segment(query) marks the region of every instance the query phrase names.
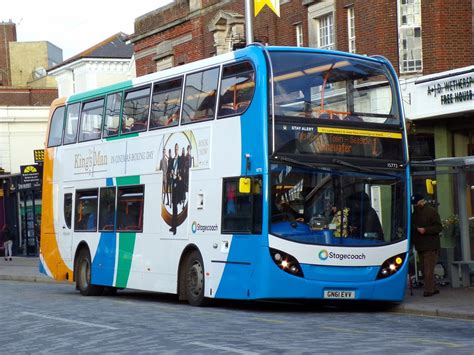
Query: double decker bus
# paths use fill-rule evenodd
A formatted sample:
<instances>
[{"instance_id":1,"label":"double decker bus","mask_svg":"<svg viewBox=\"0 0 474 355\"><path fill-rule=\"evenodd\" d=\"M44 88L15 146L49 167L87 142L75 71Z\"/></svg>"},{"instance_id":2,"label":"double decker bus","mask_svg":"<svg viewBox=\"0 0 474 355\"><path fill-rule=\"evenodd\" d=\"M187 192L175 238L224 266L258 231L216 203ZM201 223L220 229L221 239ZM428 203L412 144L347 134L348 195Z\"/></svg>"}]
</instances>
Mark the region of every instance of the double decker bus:
<instances>
[{"instance_id":1,"label":"double decker bus","mask_svg":"<svg viewBox=\"0 0 474 355\"><path fill-rule=\"evenodd\" d=\"M98 295L125 288L171 293L193 305L201 305L212 298L245 300L266 299L340 299L402 301L407 281L409 204L410 179L402 103L396 74L387 59L310 48L266 47L254 44L240 50L54 101L51 110L44 165L40 261L40 271L57 280L70 280L83 295Z\"/></svg>"}]
</instances>

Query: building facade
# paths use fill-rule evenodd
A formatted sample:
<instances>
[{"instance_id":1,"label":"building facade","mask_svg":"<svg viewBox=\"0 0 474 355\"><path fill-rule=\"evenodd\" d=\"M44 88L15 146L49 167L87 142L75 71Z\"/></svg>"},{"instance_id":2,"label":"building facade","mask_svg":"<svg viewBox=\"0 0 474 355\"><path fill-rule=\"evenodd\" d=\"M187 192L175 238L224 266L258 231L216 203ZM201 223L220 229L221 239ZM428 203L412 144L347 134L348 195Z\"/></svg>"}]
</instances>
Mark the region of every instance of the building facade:
<instances>
[{"instance_id":1,"label":"building facade","mask_svg":"<svg viewBox=\"0 0 474 355\"><path fill-rule=\"evenodd\" d=\"M29 184L22 181L22 170L33 171L39 171L41 166L35 164L35 151L41 151L44 147L50 103L58 96L55 80L47 75L46 68L62 60L62 50L46 41L34 42L16 42L16 25L10 21L0 23L0 226L7 222L14 232L14 253L24 255L36 255L38 248L39 228L39 219L41 215L41 190L40 181L36 184ZM4 246L0 239L0 248Z\"/></svg>"},{"instance_id":2,"label":"building facade","mask_svg":"<svg viewBox=\"0 0 474 355\"><path fill-rule=\"evenodd\" d=\"M177 0L172 4L143 15L135 20L135 33L129 37L134 47L137 75L139 76L231 51L234 46L245 45L245 34L244 1L228 0L221 1L211 0L199 0L189 1ZM308 45L306 36L307 30L307 9L301 0L281 1L281 18L276 17L266 6L253 21L255 41L265 44L280 45Z\"/></svg>"},{"instance_id":3,"label":"building facade","mask_svg":"<svg viewBox=\"0 0 474 355\"><path fill-rule=\"evenodd\" d=\"M63 97L68 96L74 93L85 91L127 80L135 77L135 64L133 58L133 49L131 44L127 43L128 36L123 33L118 33L76 55L52 67L48 70L48 74L56 80L57 84L59 97Z\"/></svg>"}]
</instances>

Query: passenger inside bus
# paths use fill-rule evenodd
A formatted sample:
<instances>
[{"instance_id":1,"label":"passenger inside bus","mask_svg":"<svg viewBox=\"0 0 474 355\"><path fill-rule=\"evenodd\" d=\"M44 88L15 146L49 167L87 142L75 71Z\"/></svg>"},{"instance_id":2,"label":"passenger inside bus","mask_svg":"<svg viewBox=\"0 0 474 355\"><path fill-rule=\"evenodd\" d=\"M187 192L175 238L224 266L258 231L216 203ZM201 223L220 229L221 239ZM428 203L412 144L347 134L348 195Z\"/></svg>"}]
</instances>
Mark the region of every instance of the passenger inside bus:
<instances>
[{"instance_id":1,"label":"passenger inside bus","mask_svg":"<svg viewBox=\"0 0 474 355\"><path fill-rule=\"evenodd\" d=\"M349 196L349 222L350 233L352 237L378 239L383 239L383 229L376 211L371 205L370 199L367 193L360 191Z\"/></svg>"}]
</instances>

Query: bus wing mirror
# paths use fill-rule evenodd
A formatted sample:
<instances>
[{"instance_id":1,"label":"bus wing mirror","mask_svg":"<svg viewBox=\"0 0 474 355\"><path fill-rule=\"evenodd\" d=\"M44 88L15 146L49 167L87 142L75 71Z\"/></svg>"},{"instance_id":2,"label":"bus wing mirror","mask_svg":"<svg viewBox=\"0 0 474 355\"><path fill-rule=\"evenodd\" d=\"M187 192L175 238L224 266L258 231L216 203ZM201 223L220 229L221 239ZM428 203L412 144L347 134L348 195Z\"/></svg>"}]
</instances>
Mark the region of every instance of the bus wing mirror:
<instances>
[{"instance_id":1,"label":"bus wing mirror","mask_svg":"<svg viewBox=\"0 0 474 355\"><path fill-rule=\"evenodd\" d=\"M432 195L434 194L434 187L436 184L436 180L428 179L426 179L425 182L426 186L426 190L427 194Z\"/></svg>"},{"instance_id":2,"label":"bus wing mirror","mask_svg":"<svg viewBox=\"0 0 474 355\"><path fill-rule=\"evenodd\" d=\"M251 178L245 177L241 177L239 180L239 193L244 194L249 194L251 191Z\"/></svg>"}]
</instances>

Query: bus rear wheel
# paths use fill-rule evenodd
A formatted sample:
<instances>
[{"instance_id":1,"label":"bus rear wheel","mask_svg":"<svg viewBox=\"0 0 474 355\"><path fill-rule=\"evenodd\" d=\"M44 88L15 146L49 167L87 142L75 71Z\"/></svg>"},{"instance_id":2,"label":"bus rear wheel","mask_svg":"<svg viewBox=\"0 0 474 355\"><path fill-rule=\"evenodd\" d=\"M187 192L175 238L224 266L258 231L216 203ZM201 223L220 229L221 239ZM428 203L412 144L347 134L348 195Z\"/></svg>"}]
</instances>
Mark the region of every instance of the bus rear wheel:
<instances>
[{"instance_id":1,"label":"bus rear wheel","mask_svg":"<svg viewBox=\"0 0 474 355\"><path fill-rule=\"evenodd\" d=\"M76 288L80 291L81 295L88 296L96 296L101 295L103 291L103 287L101 286L91 284L91 258L90 253L88 249L85 248L80 251L76 264L75 276L76 284Z\"/></svg>"},{"instance_id":2,"label":"bus rear wheel","mask_svg":"<svg viewBox=\"0 0 474 355\"><path fill-rule=\"evenodd\" d=\"M190 305L195 306L203 306L207 304L207 300L204 296L205 285L205 281L204 264L200 253L195 249L189 256L187 260L186 269L186 278L185 276L186 284L186 297Z\"/></svg>"}]
</instances>

